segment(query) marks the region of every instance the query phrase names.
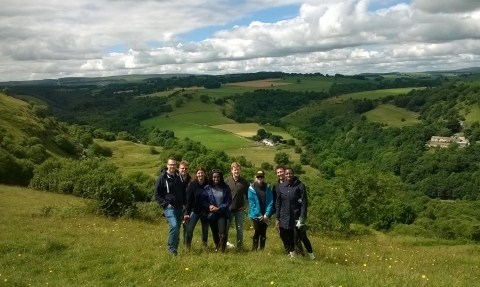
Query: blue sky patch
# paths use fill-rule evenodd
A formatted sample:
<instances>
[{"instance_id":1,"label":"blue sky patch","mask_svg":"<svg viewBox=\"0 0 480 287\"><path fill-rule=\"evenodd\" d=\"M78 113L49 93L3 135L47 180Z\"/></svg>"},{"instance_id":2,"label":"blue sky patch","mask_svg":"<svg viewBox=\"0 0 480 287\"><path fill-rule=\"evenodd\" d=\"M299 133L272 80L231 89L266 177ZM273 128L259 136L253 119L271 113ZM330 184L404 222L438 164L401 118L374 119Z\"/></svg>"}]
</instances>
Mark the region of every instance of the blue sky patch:
<instances>
[{"instance_id":1,"label":"blue sky patch","mask_svg":"<svg viewBox=\"0 0 480 287\"><path fill-rule=\"evenodd\" d=\"M237 25L240 26L248 26L251 22L256 21L267 23L274 23L279 21L293 18L297 16L299 12L300 5L287 5L285 6L275 7L257 11L242 18L228 23L224 25L203 27L203 28L196 29L187 33L180 35L180 42L189 42L193 41L196 42L204 40L211 37L216 31L230 29Z\"/></svg>"}]
</instances>

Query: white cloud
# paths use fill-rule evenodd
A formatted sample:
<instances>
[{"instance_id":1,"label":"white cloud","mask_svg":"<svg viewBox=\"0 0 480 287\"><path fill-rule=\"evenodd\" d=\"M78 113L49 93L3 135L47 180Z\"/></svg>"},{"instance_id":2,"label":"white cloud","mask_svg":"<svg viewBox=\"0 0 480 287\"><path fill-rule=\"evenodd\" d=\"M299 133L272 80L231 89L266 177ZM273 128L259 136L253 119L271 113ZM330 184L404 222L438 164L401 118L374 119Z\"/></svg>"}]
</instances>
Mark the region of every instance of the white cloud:
<instances>
[{"instance_id":1,"label":"white cloud","mask_svg":"<svg viewBox=\"0 0 480 287\"><path fill-rule=\"evenodd\" d=\"M0 0L0 81L36 78L53 78L67 76L96 76L135 73L224 73L269 70L293 72L351 73L393 71L416 71L480 65L480 14L478 1L460 0L458 6L445 4L442 11L428 4L433 1L414 0L412 5L402 3L371 12L369 0L319 1L304 1L296 17L273 23L255 22L214 33L211 38L196 42L179 42L179 35L202 27L223 25L259 10L278 5L295 4L298 0L246 0L241 3L231 0L193 0L187 5L180 1L118 1L84 0L71 2L52 0L22 0L16 1ZM117 46L126 47L126 52L107 53L108 49ZM163 48L150 48L151 42L164 42Z\"/></svg>"}]
</instances>

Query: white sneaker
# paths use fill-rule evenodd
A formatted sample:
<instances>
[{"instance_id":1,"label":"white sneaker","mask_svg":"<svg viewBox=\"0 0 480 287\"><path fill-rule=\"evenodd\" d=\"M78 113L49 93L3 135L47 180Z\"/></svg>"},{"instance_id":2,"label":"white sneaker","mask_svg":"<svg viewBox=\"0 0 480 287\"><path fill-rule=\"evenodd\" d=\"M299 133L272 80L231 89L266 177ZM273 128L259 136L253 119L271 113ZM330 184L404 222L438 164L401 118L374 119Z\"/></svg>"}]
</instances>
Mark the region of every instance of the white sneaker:
<instances>
[{"instance_id":1,"label":"white sneaker","mask_svg":"<svg viewBox=\"0 0 480 287\"><path fill-rule=\"evenodd\" d=\"M308 253L310 257L311 260L315 260L316 259L313 253Z\"/></svg>"},{"instance_id":2,"label":"white sneaker","mask_svg":"<svg viewBox=\"0 0 480 287\"><path fill-rule=\"evenodd\" d=\"M228 242L227 242L226 246L228 247L226 248L234 248L235 247L232 243Z\"/></svg>"},{"instance_id":3,"label":"white sneaker","mask_svg":"<svg viewBox=\"0 0 480 287\"><path fill-rule=\"evenodd\" d=\"M288 253L290 254L290 258L293 259L294 259L296 255L295 251Z\"/></svg>"}]
</instances>

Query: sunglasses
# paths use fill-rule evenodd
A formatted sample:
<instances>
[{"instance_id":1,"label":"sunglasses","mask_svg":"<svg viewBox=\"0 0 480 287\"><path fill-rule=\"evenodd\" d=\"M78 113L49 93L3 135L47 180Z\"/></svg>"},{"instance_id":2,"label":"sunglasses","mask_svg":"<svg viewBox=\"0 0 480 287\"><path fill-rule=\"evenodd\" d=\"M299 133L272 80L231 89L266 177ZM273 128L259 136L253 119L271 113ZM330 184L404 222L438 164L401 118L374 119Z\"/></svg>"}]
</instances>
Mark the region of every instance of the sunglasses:
<instances>
[{"instance_id":1,"label":"sunglasses","mask_svg":"<svg viewBox=\"0 0 480 287\"><path fill-rule=\"evenodd\" d=\"M256 176L256 178L264 178L264 176Z\"/></svg>"}]
</instances>

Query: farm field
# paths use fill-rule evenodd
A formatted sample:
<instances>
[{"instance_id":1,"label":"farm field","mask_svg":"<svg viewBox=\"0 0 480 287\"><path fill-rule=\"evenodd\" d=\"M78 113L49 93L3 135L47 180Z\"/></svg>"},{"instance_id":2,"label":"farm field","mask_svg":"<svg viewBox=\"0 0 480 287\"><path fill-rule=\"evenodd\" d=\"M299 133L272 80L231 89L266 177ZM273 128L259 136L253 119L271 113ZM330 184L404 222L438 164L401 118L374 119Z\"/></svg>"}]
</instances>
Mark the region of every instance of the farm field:
<instances>
[{"instance_id":1,"label":"farm field","mask_svg":"<svg viewBox=\"0 0 480 287\"><path fill-rule=\"evenodd\" d=\"M368 120L375 122L383 123L392 126L397 127L401 127L415 124L421 122L417 118L418 114L406 110L392 105L384 104L386 105L379 105L374 109L363 114L368 118ZM406 119L403 122L402 119Z\"/></svg>"},{"instance_id":2,"label":"farm field","mask_svg":"<svg viewBox=\"0 0 480 287\"><path fill-rule=\"evenodd\" d=\"M207 89L194 87L186 89L178 95L185 93L192 93L198 96L205 94L214 98L221 98L236 95L240 95L246 92L250 92L259 89L278 89L301 92L308 91L316 91L320 92L325 90L327 93L333 83L350 83L365 82L360 80L344 78L335 79L334 77L287 77L284 79L274 79L254 81L234 83L226 84L217 89ZM166 91L147 95L144 96L169 96L173 91ZM176 88L173 90L179 90L182 88ZM299 78L300 82L296 83Z\"/></svg>"},{"instance_id":3,"label":"farm field","mask_svg":"<svg viewBox=\"0 0 480 287\"><path fill-rule=\"evenodd\" d=\"M371 100L376 99L392 95L406 94L407 93L414 89L415 88L398 88L394 89L387 89L371 91L359 92L357 93L345 94L339 97L342 99L373 99Z\"/></svg>"},{"instance_id":4,"label":"farm field","mask_svg":"<svg viewBox=\"0 0 480 287\"><path fill-rule=\"evenodd\" d=\"M262 126L256 123L234 123L230 124L216 125L211 127L230 132L239 135L243 137L251 137L257 134L258 129L264 129L268 132L273 134L283 136L281 137L288 140L292 138L292 136L282 129L283 128L267 125Z\"/></svg>"},{"instance_id":5,"label":"farm field","mask_svg":"<svg viewBox=\"0 0 480 287\"><path fill-rule=\"evenodd\" d=\"M468 244L452 241L392 236L372 231L372 235L355 237L351 239L333 239L321 233L308 232L317 258L314 262L302 256L290 261L284 253L281 241L272 227L267 230L268 237L265 251L252 252L250 238L253 234L249 220L245 220L245 251L228 250L224 254L213 250L211 236L207 248L200 248L198 225L195 231L192 247L189 251L181 246L177 257L169 256L166 249L168 224L161 218L151 223L128 219L115 220L91 215L84 200L70 196L30 190L16 187L0 186L0 224L2 228L0 271L0 282L5 286L157 286L167 283L180 286L394 286L416 287L421 286L476 286L480 279L479 261L480 247L475 244ZM230 232L230 238L236 234Z\"/></svg>"},{"instance_id":6,"label":"farm field","mask_svg":"<svg viewBox=\"0 0 480 287\"><path fill-rule=\"evenodd\" d=\"M174 131L176 137L182 139L186 137L190 138L191 140L198 141L205 145L211 149L218 149L222 150L228 148L236 148L252 146L254 142L224 131L203 125L189 123L167 118L161 117L157 117L142 121L142 126L154 126L162 129L166 129Z\"/></svg>"},{"instance_id":7,"label":"farm field","mask_svg":"<svg viewBox=\"0 0 480 287\"><path fill-rule=\"evenodd\" d=\"M98 139L93 140L98 144L104 147L108 147L112 149L113 155L111 158L107 158L107 160L113 162L119 169L125 175L135 172L142 172L154 177L158 176L159 169L164 166L164 162L160 162L158 154L151 154L150 150L150 146L135 143L127 141L121 141L119 140L110 142ZM159 153L163 149L160 147L154 147Z\"/></svg>"}]
</instances>

